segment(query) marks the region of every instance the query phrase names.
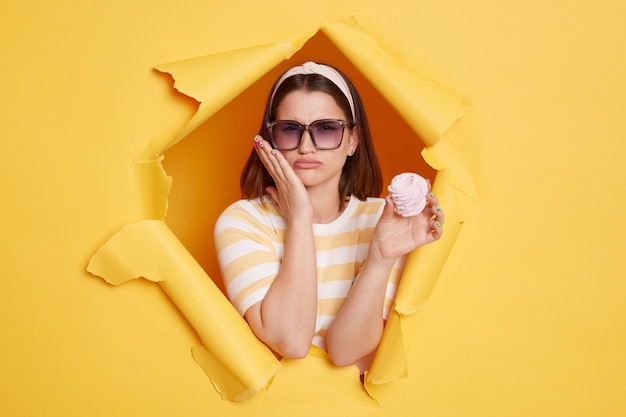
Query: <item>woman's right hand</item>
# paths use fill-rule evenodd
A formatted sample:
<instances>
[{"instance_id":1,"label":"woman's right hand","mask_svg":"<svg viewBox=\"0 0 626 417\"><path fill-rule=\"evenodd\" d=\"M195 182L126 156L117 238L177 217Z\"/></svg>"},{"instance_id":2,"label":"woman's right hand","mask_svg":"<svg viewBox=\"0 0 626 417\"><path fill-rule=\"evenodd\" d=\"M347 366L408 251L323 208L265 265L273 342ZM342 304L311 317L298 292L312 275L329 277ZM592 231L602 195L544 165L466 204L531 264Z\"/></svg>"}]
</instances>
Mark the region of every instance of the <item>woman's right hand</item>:
<instances>
[{"instance_id":1,"label":"woman's right hand","mask_svg":"<svg viewBox=\"0 0 626 417\"><path fill-rule=\"evenodd\" d=\"M288 219L295 215L299 217L312 216L313 212L309 197L305 187L300 179L289 164L280 151L272 148L270 143L264 140L261 136L257 135L254 139L254 144L257 154L270 175L274 179L275 186L268 186L265 190L272 198L283 215Z\"/></svg>"},{"instance_id":2,"label":"woman's right hand","mask_svg":"<svg viewBox=\"0 0 626 417\"><path fill-rule=\"evenodd\" d=\"M398 257L406 254L419 247L440 239L443 233L444 213L440 207L437 197L430 191L426 197L428 203L421 213L414 216L404 217L395 213L393 200L389 197L386 198L386 205L376 227L369 251L382 260L394 260Z\"/></svg>"}]
</instances>

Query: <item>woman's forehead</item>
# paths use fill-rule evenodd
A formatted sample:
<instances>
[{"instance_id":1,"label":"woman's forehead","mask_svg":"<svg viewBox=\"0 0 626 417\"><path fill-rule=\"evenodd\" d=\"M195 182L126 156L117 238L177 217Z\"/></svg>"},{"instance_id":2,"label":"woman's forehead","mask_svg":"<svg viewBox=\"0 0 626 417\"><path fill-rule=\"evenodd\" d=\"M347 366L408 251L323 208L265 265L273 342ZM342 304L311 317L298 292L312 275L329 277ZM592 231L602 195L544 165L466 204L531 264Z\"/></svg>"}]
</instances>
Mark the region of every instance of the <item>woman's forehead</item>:
<instances>
[{"instance_id":1,"label":"woman's forehead","mask_svg":"<svg viewBox=\"0 0 626 417\"><path fill-rule=\"evenodd\" d=\"M344 112L332 96L327 93L319 91L301 90L295 90L285 95L280 102L276 110L276 119L287 119L308 122L319 119L328 118L345 119L346 116Z\"/></svg>"}]
</instances>

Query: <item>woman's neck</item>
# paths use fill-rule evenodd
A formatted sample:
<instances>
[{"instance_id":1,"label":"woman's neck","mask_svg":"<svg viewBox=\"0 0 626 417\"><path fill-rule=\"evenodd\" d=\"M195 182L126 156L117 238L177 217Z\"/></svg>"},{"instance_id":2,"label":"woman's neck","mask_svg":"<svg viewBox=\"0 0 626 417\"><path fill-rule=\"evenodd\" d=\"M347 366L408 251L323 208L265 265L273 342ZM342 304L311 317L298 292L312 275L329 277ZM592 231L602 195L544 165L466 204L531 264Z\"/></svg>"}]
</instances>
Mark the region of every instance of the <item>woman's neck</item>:
<instances>
[{"instance_id":1,"label":"woman's neck","mask_svg":"<svg viewBox=\"0 0 626 417\"><path fill-rule=\"evenodd\" d=\"M320 224L324 224L329 223L338 218L346 206L345 201L341 201L341 206L340 204L338 192L335 192L331 197L328 192L322 193L316 193L312 191L309 191L309 196L313 209L313 223Z\"/></svg>"}]
</instances>

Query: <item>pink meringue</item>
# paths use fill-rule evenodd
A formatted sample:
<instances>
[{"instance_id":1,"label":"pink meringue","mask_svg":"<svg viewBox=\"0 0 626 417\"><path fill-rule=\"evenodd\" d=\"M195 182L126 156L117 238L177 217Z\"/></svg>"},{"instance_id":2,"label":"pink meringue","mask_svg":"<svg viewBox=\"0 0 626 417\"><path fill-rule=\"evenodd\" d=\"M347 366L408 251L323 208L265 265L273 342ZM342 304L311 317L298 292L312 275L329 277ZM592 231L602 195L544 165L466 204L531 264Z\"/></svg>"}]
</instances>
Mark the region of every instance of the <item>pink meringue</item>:
<instances>
[{"instance_id":1,"label":"pink meringue","mask_svg":"<svg viewBox=\"0 0 626 417\"><path fill-rule=\"evenodd\" d=\"M388 188L391 197L394 203L396 213L404 217L414 216L422 212L427 203L426 196L429 190L429 185L428 181L419 175L414 173L403 173L395 176Z\"/></svg>"}]
</instances>

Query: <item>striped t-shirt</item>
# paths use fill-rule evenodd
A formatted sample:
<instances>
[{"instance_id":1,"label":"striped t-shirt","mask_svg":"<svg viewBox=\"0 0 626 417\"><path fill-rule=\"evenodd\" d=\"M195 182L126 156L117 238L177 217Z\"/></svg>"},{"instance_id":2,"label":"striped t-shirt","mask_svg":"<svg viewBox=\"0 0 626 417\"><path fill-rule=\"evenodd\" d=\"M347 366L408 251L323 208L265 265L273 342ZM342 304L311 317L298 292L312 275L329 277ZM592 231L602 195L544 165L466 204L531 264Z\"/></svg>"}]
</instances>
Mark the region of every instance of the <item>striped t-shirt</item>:
<instances>
[{"instance_id":1,"label":"striped t-shirt","mask_svg":"<svg viewBox=\"0 0 626 417\"><path fill-rule=\"evenodd\" d=\"M242 316L250 307L264 298L281 265L286 222L271 199L266 197L264 206L259 199L237 201L228 207L218 219L215 228L215 240L219 263L228 297ZM384 200L379 198L369 198L364 202L352 196L346 208L338 218L328 224L313 224L316 253L318 286L318 300L316 330L312 343L325 350L327 329L346 299L354 280L364 263L373 232L384 207ZM386 319L394 300L405 258L400 258L390 274L382 316Z\"/></svg>"}]
</instances>

